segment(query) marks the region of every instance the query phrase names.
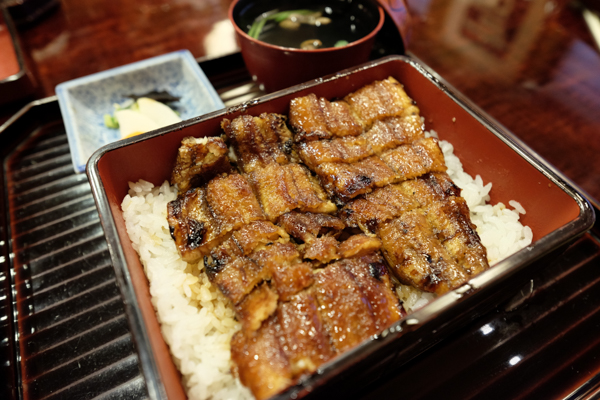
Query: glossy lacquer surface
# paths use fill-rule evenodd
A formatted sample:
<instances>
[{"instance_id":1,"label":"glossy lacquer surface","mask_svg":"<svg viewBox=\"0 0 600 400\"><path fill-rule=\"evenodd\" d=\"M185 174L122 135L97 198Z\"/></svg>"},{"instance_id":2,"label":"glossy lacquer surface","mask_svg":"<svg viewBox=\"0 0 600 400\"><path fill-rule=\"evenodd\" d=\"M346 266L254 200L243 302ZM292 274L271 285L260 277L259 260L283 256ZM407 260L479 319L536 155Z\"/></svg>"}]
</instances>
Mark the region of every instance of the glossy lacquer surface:
<instances>
[{"instance_id":1,"label":"glossy lacquer surface","mask_svg":"<svg viewBox=\"0 0 600 400\"><path fill-rule=\"evenodd\" d=\"M424 2L410 2L414 24L410 50L456 87L594 197L600 198L600 114L600 57L597 46L583 21L582 12L572 1L505 1L501 2L432 0Z\"/></svg>"}]
</instances>

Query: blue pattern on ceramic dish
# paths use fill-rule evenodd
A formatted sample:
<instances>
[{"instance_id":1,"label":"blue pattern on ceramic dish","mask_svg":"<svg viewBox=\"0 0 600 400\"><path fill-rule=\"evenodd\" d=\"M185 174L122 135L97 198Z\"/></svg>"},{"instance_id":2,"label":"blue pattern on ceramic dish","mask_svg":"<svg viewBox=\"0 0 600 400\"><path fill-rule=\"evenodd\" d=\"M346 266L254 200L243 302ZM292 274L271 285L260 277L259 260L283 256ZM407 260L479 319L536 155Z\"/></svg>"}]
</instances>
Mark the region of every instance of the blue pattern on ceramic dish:
<instances>
[{"instance_id":1,"label":"blue pattern on ceramic dish","mask_svg":"<svg viewBox=\"0 0 600 400\"><path fill-rule=\"evenodd\" d=\"M223 108L224 104L189 51L182 50L138 62L111 69L63 83L55 87L68 138L74 165L77 172L83 172L90 156L99 148L120 138L119 130L107 128L104 124L104 114L114 114L114 103L121 104L127 100L125 96L130 94L141 95L153 91L166 91L181 99L173 104L174 109L178 111L182 121Z\"/></svg>"}]
</instances>

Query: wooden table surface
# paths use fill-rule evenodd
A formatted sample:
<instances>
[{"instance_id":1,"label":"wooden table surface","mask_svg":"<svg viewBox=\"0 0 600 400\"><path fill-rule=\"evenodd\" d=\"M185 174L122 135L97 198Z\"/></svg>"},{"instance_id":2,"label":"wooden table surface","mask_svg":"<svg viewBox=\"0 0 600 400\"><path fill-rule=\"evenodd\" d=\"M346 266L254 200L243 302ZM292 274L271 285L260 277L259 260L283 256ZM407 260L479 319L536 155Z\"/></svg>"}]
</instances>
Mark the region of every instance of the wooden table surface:
<instances>
[{"instance_id":1,"label":"wooden table surface","mask_svg":"<svg viewBox=\"0 0 600 400\"><path fill-rule=\"evenodd\" d=\"M510 0L499 2L476 0L412 0L408 2L412 18L412 33L408 49L520 138L593 197L600 199L600 55L578 7L564 0ZM57 7L31 26L18 29L22 46L38 82L37 93L20 103L4 106L0 111L0 123L32 98L53 95L55 86L61 82L160 54L185 48L197 57L218 57L239 50L226 13L231 0L146 0L136 1L62 0Z\"/></svg>"},{"instance_id":2,"label":"wooden table surface","mask_svg":"<svg viewBox=\"0 0 600 400\"><path fill-rule=\"evenodd\" d=\"M412 18L412 33L408 49L520 138L593 197L600 199L600 55L578 7L564 0L510 0L499 2L476 0L412 0L408 2ZM195 57L217 57L238 51L233 30L227 18L228 0L148 0L136 1L62 0L57 7L31 26L19 28L19 36L28 62L38 81L38 88L34 95L19 103L2 107L0 114L4 121L28 100L53 95L55 86L64 81L182 48L189 49Z\"/></svg>"}]
</instances>

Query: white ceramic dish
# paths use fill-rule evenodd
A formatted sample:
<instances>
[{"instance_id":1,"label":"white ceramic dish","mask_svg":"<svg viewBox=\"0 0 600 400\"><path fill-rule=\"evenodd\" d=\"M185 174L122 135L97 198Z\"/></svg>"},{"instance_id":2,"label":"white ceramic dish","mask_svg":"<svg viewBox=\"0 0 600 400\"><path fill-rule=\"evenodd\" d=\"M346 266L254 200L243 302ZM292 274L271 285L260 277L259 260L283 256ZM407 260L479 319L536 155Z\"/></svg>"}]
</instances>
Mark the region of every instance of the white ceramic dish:
<instances>
[{"instance_id":1,"label":"white ceramic dish","mask_svg":"<svg viewBox=\"0 0 600 400\"><path fill-rule=\"evenodd\" d=\"M127 100L127 95L141 95L154 91L166 91L181 99L174 105L183 120L188 119L223 108L223 103L194 58L188 50L181 50L118 67L59 84L56 88L57 95L66 130L75 170L79 172L85 171L86 164L91 155L102 146L120 139L119 129L106 128L103 115L114 113L114 103L120 104Z\"/></svg>"}]
</instances>

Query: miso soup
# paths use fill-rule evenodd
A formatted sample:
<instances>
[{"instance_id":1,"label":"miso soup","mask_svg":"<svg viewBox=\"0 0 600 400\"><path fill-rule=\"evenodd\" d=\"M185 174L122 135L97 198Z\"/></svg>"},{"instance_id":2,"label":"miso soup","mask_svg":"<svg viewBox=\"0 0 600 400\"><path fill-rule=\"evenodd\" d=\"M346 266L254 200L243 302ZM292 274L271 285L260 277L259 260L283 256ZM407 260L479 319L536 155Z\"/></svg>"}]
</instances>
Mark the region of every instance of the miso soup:
<instances>
[{"instance_id":1,"label":"miso soup","mask_svg":"<svg viewBox=\"0 0 600 400\"><path fill-rule=\"evenodd\" d=\"M379 14L377 6L368 1L336 0L323 2L309 1L264 1L251 2L240 11L238 25L252 37L270 44L285 47L307 49L312 49L342 46L358 40L367 35L376 28L379 21Z\"/></svg>"}]
</instances>

